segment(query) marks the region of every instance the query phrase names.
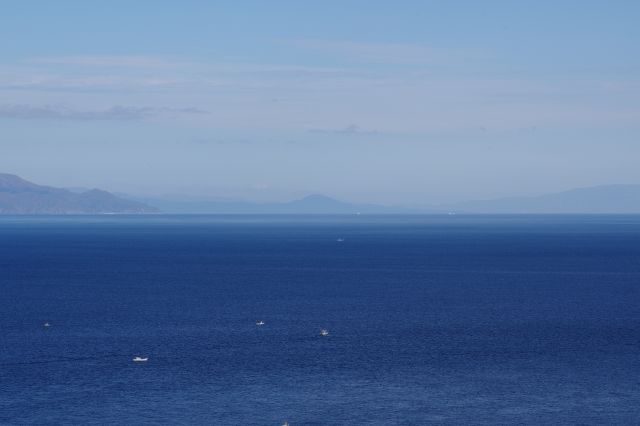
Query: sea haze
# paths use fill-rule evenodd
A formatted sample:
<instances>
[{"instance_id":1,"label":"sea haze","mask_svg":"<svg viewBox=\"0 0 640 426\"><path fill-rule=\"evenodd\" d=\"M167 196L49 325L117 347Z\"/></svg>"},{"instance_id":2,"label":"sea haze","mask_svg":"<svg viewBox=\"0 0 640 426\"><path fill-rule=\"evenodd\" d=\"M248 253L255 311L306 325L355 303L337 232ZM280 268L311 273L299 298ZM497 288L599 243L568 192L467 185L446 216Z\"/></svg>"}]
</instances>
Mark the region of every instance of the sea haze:
<instances>
[{"instance_id":1,"label":"sea haze","mask_svg":"<svg viewBox=\"0 0 640 426\"><path fill-rule=\"evenodd\" d=\"M635 424L640 416L640 216L153 216L5 216L0 218L0 424L175 424L280 425L287 419L291 425L488 424ZM150 357L147 363L131 362L137 356ZM329 329L329 336L320 337L320 328Z\"/></svg>"}]
</instances>

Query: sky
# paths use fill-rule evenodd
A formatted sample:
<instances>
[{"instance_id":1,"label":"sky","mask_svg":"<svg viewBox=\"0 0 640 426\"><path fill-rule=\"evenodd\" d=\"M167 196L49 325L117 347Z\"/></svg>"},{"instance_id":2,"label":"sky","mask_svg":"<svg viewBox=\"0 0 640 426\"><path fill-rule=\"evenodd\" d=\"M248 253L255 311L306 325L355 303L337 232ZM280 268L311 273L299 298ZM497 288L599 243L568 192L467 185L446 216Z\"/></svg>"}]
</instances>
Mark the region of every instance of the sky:
<instances>
[{"instance_id":1,"label":"sky","mask_svg":"<svg viewBox=\"0 0 640 426\"><path fill-rule=\"evenodd\" d=\"M0 2L0 171L52 186L98 188L138 195L176 194L261 201L285 201L317 192L346 201L412 205L517 195L532 195L600 184L640 184L640 2L634 0L412 1L166 1L4 0Z\"/></svg>"}]
</instances>

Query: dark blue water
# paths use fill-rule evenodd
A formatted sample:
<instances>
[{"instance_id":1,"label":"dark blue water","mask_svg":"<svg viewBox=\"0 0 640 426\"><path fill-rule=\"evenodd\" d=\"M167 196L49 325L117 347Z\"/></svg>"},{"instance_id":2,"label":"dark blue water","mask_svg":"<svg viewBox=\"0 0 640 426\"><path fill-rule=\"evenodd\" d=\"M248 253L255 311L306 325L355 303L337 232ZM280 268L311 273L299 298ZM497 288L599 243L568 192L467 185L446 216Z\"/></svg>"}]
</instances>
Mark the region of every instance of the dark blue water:
<instances>
[{"instance_id":1,"label":"dark blue water","mask_svg":"<svg viewBox=\"0 0 640 426\"><path fill-rule=\"evenodd\" d=\"M280 425L287 420L293 425L554 424L636 424L640 422L640 216L369 217L152 217L0 218L0 424L162 424ZM149 356L147 364L131 362L134 355ZM330 336L319 337L320 328L328 328Z\"/></svg>"}]
</instances>

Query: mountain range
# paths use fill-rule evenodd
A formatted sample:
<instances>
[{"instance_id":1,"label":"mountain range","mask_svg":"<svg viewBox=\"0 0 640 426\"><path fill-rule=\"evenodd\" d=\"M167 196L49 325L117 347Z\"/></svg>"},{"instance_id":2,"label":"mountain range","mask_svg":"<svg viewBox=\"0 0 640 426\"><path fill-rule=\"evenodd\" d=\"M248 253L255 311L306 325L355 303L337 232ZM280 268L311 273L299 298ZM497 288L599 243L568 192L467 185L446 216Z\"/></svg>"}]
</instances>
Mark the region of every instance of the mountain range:
<instances>
[{"instance_id":1,"label":"mountain range","mask_svg":"<svg viewBox=\"0 0 640 426\"><path fill-rule=\"evenodd\" d=\"M562 192L528 197L512 197L435 205L423 205L418 207L388 206L369 204L355 204L337 200L320 194L314 194L293 201L266 203L186 196L142 197L111 193L98 189L72 188L68 189L39 185L25 180L15 175L0 173L0 214L102 214L115 213L138 214L154 213L213 214L428 214L456 213L481 214L601 214L611 213L626 214L640 213L640 185L609 185L574 189Z\"/></svg>"},{"instance_id":2,"label":"mountain range","mask_svg":"<svg viewBox=\"0 0 640 426\"><path fill-rule=\"evenodd\" d=\"M640 213L640 185L604 185L591 187L573 189L565 191L537 196L523 197L510 197L494 199L463 202L440 206L441 208L449 211L475 213L525 214L625 214Z\"/></svg>"},{"instance_id":3,"label":"mountain range","mask_svg":"<svg viewBox=\"0 0 640 426\"><path fill-rule=\"evenodd\" d=\"M15 175L0 173L0 214L97 214L120 213L134 214L143 213L156 213L157 209L140 202L124 199L102 190L96 189L89 190L78 193L66 189L40 185L25 180Z\"/></svg>"},{"instance_id":4,"label":"mountain range","mask_svg":"<svg viewBox=\"0 0 640 426\"><path fill-rule=\"evenodd\" d=\"M355 204L341 201L319 194L312 194L296 200L285 202L256 202L225 199L176 195L159 197L142 197L126 196L133 199L156 206L163 212L182 214L307 214L354 214L358 213L375 214L408 213L407 209L371 204Z\"/></svg>"},{"instance_id":5,"label":"mountain range","mask_svg":"<svg viewBox=\"0 0 640 426\"><path fill-rule=\"evenodd\" d=\"M477 214L570 214L640 213L640 185L606 185L571 190L537 196L523 197L513 197L433 205L424 204L411 207L403 206L387 206L372 204L354 204L337 200L320 194L310 195L294 201L278 203L262 203L201 197L170 196L151 198L128 197L159 207L165 213L197 213L244 214L424 214L460 213Z\"/></svg>"}]
</instances>

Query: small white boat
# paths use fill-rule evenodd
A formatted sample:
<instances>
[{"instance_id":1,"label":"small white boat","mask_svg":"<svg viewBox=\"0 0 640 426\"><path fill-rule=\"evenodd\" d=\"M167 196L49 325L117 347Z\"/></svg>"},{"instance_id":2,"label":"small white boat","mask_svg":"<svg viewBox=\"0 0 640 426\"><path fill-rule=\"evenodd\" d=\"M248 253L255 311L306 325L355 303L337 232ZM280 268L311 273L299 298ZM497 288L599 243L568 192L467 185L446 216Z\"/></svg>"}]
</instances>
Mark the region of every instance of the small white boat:
<instances>
[{"instance_id":1,"label":"small white boat","mask_svg":"<svg viewBox=\"0 0 640 426\"><path fill-rule=\"evenodd\" d=\"M289 426L289 425L288 421L285 421L282 426Z\"/></svg>"},{"instance_id":2,"label":"small white boat","mask_svg":"<svg viewBox=\"0 0 640 426\"><path fill-rule=\"evenodd\" d=\"M337 242L343 242L346 240L343 238L339 238L338 237Z\"/></svg>"},{"instance_id":3,"label":"small white boat","mask_svg":"<svg viewBox=\"0 0 640 426\"><path fill-rule=\"evenodd\" d=\"M265 325L265 322L261 320L259 321L258 322L257 320L256 325L259 326Z\"/></svg>"},{"instance_id":4,"label":"small white boat","mask_svg":"<svg viewBox=\"0 0 640 426\"><path fill-rule=\"evenodd\" d=\"M329 334L328 330L326 329L321 329L320 331L320 335L323 336L328 336Z\"/></svg>"},{"instance_id":5,"label":"small white boat","mask_svg":"<svg viewBox=\"0 0 640 426\"><path fill-rule=\"evenodd\" d=\"M148 361L148 357L141 357L137 356L133 358L133 362L144 362Z\"/></svg>"},{"instance_id":6,"label":"small white boat","mask_svg":"<svg viewBox=\"0 0 640 426\"><path fill-rule=\"evenodd\" d=\"M45 322L43 325L45 327L50 327L51 324L49 322Z\"/></svg>"}]
</instances>

